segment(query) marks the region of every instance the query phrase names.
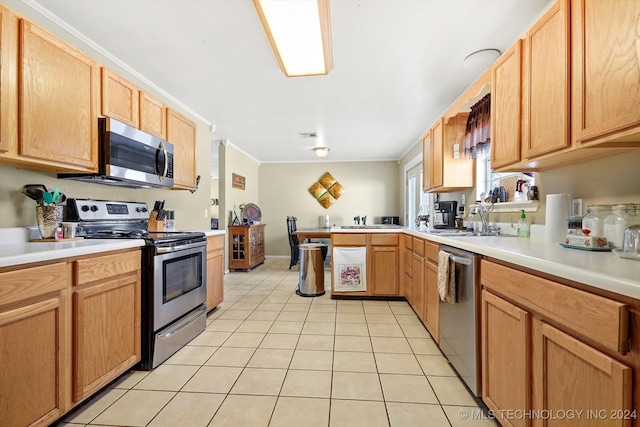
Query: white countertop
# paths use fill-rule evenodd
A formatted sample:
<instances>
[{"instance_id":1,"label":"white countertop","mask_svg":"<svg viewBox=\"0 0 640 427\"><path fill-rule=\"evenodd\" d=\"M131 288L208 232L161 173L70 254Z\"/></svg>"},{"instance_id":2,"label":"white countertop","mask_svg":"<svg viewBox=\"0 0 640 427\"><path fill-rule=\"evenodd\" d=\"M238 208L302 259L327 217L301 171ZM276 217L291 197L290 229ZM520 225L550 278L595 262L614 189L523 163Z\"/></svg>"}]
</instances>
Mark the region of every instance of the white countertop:
<instances>
[{"instance_id":1,"label":"white countertop","mask_svg":"<svg viewBox=\"0 0 640 427\"><path fill-rule=\"evenodd\" d=\"M621 258L612 252L593 252L575 249L565 248L556 243L534 238L465 236L455 237L445 237L409 228L353 229L333 228L331 232L350 233L395 233L400 232L466 250L531 269L605 290L640 299L640 261Z\"/></svg>"},{"instance_id":2,"label":"white countertop","mask_svg":"<svg viewBox=\"0 0 640 427\"><path fill-rule=\"evenodd\" d=\"M144 246L145 242L141 239L91 239L54 242L28 242L28 230L24 228L11 228L7 229L0 229L0 267L4 267L39 262L116 250ZM206 236L222 235L226 234L224 230L204 230Z\"/></svg>"},{"instance_id":3,"label":"white countertop","mask_svg":"<svg viewBox=\"0 0 640 427\"><path fill-rule=\"evenodd\" d=\"M81 240L57 242L33 242L6 244L0 244L0 267L4 267L22 264L53 260L62 258L78 256L108 251L144 246L144 240L87 239Z\"/></svg>"},{"instance_id":4,"label":"white countertop","mask_svg":"<svg viewBox=\"0 0 640 427\"><path fill-rule=\"evenodd\" d=\"M409 234L429 239L435 242L446 244L535 270L595 287L635 298L640 299L640 262L635 260L623 259L612 252L594 252L562 247L559 243L549 242L542 239L510 237L483 237L477 236L443 237L414 230L404 230Z\"/></svg>"}]
</instances>

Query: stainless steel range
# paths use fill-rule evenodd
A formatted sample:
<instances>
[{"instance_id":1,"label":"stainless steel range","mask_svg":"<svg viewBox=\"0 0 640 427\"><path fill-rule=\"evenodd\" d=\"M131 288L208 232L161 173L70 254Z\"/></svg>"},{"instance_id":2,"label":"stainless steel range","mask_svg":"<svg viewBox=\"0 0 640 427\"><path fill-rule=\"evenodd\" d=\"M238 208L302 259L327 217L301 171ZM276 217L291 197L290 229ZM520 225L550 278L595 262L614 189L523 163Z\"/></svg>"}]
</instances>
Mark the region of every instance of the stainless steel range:
<instances>
[{"instance_id":1,"label":"stainless steel range","mask_svg":"<svg viewBox=\"0 0 640 427\"><path fill-rule=\"evenodd\" d=\"M82 199L68 199L64 220L75 223L77 237L97 239L145 239L145 245L142 252L142 357L141 368L149 370L156 367L205 329L206 317L206 235L200 232L148 232L149 211L145 202L123 202Z\"/></svg>"}]
</instances>

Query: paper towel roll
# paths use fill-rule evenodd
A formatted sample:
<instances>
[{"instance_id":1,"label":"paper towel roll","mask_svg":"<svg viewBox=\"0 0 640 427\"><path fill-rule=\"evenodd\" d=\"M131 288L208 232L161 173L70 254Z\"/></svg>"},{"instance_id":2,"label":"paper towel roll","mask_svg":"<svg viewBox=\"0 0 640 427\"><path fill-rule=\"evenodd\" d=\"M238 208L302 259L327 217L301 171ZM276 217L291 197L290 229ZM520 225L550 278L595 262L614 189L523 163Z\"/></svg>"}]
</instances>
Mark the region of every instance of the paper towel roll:
<instances>
[{"instance_id":1,"label":"paper towel roll","mask_svg":"<svg viewBox=\"0 0 640 427\"><path fill-rule=\"evenodd\" d=\"M567 225L566 218L570 215L571 197L569 194L550 194L546 196L545 232L546 240L550 242L563 242L567 233Z\"/></svg>"}]
</instances>

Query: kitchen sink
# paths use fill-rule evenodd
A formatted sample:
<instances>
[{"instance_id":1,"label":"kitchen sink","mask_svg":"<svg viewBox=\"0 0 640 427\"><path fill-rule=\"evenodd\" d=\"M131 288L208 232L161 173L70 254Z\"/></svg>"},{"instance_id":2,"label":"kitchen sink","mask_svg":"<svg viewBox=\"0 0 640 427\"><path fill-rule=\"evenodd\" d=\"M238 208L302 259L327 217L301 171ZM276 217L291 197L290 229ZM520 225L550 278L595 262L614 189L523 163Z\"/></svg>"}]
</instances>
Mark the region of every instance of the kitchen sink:
<instances>
[{"instance_id":1,"label":"kitchen sink","mask_svg":"<svg viewBox=\"0 0 640 427\"><path fill-rule=\"evenodd\" d=\"M437 235L444 237L516 237L515 235L505 234L499 234L493 233L485 234L478 232L474 232L463 230L431 230L426 233Z\"/></svg>"}]
</instances>

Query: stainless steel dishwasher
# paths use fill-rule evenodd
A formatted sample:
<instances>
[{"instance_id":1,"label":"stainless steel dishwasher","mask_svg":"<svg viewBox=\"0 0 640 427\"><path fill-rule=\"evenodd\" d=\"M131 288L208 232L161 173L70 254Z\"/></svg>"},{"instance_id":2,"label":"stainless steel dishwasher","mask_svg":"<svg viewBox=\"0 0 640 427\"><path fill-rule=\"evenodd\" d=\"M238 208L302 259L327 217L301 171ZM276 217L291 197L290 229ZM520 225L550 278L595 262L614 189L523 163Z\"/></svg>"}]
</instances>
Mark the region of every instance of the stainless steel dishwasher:
<instances>
[{"instance_id":1,"label":"stainless steel dishwasher","mask_svg":"<svg viewBox=\"0 0 640 427\"><path fill-rule=\"evenodd\" d=\"M444 245L440 245L440 250L450 253L450 259L455 267L456 281L456 303L451 303L440 301L440 348L463 380L475 396L480 397L481 392L480 383L481 379L480 372L480 300L480 255Z\"/></svg>"}]
</instances>

